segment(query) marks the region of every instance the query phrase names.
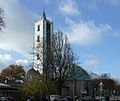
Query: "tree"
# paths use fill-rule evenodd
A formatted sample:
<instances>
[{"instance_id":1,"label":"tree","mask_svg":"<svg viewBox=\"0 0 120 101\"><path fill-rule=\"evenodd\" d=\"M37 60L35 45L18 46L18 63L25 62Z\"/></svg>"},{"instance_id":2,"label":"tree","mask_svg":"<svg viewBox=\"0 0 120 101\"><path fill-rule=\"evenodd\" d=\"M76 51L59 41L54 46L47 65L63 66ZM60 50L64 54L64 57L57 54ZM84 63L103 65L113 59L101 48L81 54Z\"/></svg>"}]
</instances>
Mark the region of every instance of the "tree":
<instances>
[{"instance_id":1,"label":"tree","mask_svg":"<svg viewBox=\"0 0 120 101\"><path fill-rule=\"evenodd\" d=\"M99 95L99 92L98 94L100 87L99 88L100 81L102 81L104 90L105 91L104 94L106 95L110 95L115 88L116 86L116 81L114 79L110 78L105 78L107 79L103 78L105 79L96 79L92 81L93 83L93 88L97 89L96 90L97 95Z\"/></svg>"},{"instance_id":2,"label":"tree","mask_svg":"<svg viewBox=\"0 0 120 101\"><path fill-rule=\"evenodd\" d=\"M24 96L29 97L31 96L32 97L36 100L38 101L41 100L39 101L44 101L43 98L45 98L47 91L46 90L45 77L44 76L39 74L40 75L32 76L33 78L30 80L26 81L24 85L22 87L21 92ZM56 91L57 93L56 87L54 83L54 82L49 79L46 81L49 83L48 87L49 85L49 89L51 93L52 94L53 93L54 95Z\"/></svg>"},{"instance_id":3,"label":"tree","mask_svg":"<svg viewBox=\"0 0 120 101\"><path fill-rule=\"evenodd\" d=\"M19 81L24 79L25 75L25 71L22 66L16 65L12 64L14 65L10 65L6 68L2 70L1 75L1 80L3 81L7 80L9 82L16 82L18 80Z\"/></svg>"},{"instance_id":4,"label":"tree","mask_svg":"<svg viewBox=\"0 0 120 101\"><path fill-rule=\"evenodd\" d=\"M59 92L60 96L62 93L62 89L65 85L68 79L69 78L67 78L70 72L73 67L73 65L75 62L75 57L72 50L69 42L67 36L64 36L62 32L58 30L58 32L56 32L56 33L52 35L51 52L51 61L50 74L51 72L50 76L51 76L53 80L55 80L58 87Z\"/></svg>"},{"instance_id":5,"label":"tree","mask_svg":"<svg viewBox=\"0 0 120 101\"><path fill-rule=\"evenodd\" d=\"M4 16L4 12L0 7L0 32L3 28L4 26L5 28Z\"/></svg>"},{"instance_id":6,"label":"tree","mask_svg":"<svg viewBox=\"0 0 120 101\"><path fill-rule=\"evenodd\" d=\"M65 85L67 80L67 76L68 76L71 70L72 67L73 69L73 65L75 62L75 57L72 50L69 42L67 36L64 36L62 32L58 30L58 32L54 33L52 33L50 37L52 38L50 39L43 40L46 41L42 43L40 42L38 43L42 46L41 48L43 49L39 49L39 52L42 54L39 54L39 58L38 59L43 68L43 74L45 78L45 82L47 93L47 95L50 95L49 85L48 81L50 78L53 82L54 80L56 84L60 95L62 94L62 89ZM36 54L36 55L38 54L34 53L32 54ZM33 51L36 52L36 50Z\"/></svg>"}]
</instances>

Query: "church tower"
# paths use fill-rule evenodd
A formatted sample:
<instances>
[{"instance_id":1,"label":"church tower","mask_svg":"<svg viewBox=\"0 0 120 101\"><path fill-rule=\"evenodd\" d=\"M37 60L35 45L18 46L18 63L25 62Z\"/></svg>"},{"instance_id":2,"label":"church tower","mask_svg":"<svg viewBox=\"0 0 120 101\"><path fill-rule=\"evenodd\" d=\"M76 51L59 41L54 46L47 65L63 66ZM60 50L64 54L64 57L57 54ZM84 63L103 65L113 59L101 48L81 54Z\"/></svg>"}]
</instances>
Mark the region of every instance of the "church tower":
<instances>
[{"instance_id":1,"label":"church tower","mask_svg":"<svg viewBox=\"0 0 120 101\"><path fill-rule=\"evenodd\" d=\"M33 63L34 61L33 65L34 64L33 68L37 71L38 69L39 73L43 74L45 64L48 64L50 60L51 46L50 47L51 41L51 35L53 32L53 23L46 18L46 15L44 10L41 17L36 23L35 21L34 28L34 32L35 30L34 35L34 58Z\"/></svg>"}]
</instances>

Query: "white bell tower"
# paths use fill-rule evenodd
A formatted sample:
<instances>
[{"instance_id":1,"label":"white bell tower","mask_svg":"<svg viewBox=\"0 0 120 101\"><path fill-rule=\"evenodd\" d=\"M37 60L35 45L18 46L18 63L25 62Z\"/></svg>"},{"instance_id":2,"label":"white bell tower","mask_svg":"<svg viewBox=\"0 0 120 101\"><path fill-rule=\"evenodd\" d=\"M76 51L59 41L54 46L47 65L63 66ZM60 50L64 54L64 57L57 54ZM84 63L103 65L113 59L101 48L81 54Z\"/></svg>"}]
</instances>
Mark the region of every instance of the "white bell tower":
<instances>
[{"instance_id":1,"label":"white bell tower","mask_svg":"<svg viewBox=\"0 0 120 101\"><path fill-rule=\"evenodd\" d=\"M49 21L46 17L45 11L43 9L43 13L40 19L36 22L35 21L34 28L34 32L35 30L34 35L34 55L33 59L34 57L33 64L34 64L33 67L37 72L38 69L39 73L43 74L43 70L44 68L43 64L44 64L49 61L50 57L50 53L49 55L51 48L51 44L50 46L51 42L51 35L53 32L53 23Z\"/></svg>"}]
</instances>

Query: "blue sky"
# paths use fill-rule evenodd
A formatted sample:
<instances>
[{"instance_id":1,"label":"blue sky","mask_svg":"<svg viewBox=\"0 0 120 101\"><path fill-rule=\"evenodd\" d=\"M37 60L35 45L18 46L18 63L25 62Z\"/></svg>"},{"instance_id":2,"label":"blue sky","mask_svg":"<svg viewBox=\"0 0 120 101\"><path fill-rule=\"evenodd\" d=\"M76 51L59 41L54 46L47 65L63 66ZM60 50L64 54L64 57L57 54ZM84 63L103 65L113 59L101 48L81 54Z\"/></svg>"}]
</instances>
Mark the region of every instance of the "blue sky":
<instances>
[{"instance_id":1,"label":"blue sky","mask_svg":"<svg viewBox=\"0 0 120 101\"><path fill-rule=\"evenodd\" d=\"M32 51L33 38L34 30L34 21L39 19L42 13L43 5L44 5L46 13L48 19L52 20L54 24L54 30L57 30L58 28L64 32L68 37L72 46L73 50L78 57L79 60L78 60L80 64L85 70L94 72L99 74L104 73L109 73L115 78L116 78L120 80L119 70L120 72L120 45L119 47L120 39L120 12L119 14L120 8L120 0L43 0L30 0L0 0L0 7L4 9L5 13L5 17L6 27L3 32L4 33L0 32L0 65L1 69L2 69L8 65L12 63L25 65L26 68L29 69L29 64L31 60L30 52Z\"/></svg>"}]
</instances>

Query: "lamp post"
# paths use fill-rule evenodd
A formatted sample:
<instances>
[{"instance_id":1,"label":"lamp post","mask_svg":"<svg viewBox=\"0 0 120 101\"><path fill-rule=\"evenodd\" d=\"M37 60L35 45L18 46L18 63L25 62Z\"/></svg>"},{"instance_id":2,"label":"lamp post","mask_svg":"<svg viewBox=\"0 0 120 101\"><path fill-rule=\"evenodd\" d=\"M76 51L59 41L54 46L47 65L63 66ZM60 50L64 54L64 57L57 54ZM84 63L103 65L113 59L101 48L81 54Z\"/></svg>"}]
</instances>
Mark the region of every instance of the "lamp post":
<instances>
[{"instance_id":1,"label":"lamp post","mask_svg":"<svg viewBox=\"0 0 120 101\"><path fill-rule=\"evenodd\" d=\"M100 90L99 88L100 94L100 99L102 100L103 86L104 86L101 80L99 86Z\"/></svg>"},{"instance_id":2,"label":"lamp post","mask_svg":"<svg viewBox=\"0 0 120 101\"><path fill-rule=\"evenodd\" d=\"M96 97L96 88L94 88L94 97Z\"/></svg>"},{"instance_id":3,"label":"lamp post","mask_svg":"<svg viewBox=\"0 0 120 101\"><path fill-rule=\"evenodd\" d=\"M115 101L115 90L113 90L113 95L114 101Z\"/></svg>"}]
</instances>

